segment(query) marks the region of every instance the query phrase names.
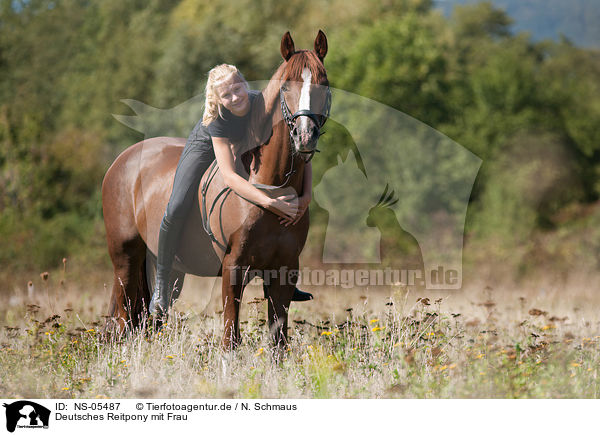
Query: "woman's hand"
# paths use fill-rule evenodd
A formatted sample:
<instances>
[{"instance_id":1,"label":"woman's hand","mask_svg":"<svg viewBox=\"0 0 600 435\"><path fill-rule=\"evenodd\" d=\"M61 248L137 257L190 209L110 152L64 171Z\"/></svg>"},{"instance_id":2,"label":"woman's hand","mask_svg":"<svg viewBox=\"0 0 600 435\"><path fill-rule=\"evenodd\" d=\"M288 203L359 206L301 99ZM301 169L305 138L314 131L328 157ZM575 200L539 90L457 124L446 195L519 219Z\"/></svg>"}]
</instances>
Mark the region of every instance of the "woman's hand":
<instances>
[{"instance_id":1,"label":"woman's hand","mask_svg":"<svg viewBox=\"0 0 600 435\"><path fill-rule=\"evenodd\" d=\"M282 219L293 219L298 213L299 207L299 203L298 198L295 194L285 195L279 196L275 198L270 198L265 206L266 209L278 215Z\"/></svg>"},{"instance_id":2,"label":"woman's hand","mask_svg":"<svg viewBox=\"0 0 600 435\"><path fill-rule=\"evenodd\" d=\"M307 210L310 203L311 199L310 195L304 195L298 198L298 206L297 213L293 216L284 216L279 219L281 224L285 226L294 225L299 222L299 221Z\"/></svg>"}]
</instances>

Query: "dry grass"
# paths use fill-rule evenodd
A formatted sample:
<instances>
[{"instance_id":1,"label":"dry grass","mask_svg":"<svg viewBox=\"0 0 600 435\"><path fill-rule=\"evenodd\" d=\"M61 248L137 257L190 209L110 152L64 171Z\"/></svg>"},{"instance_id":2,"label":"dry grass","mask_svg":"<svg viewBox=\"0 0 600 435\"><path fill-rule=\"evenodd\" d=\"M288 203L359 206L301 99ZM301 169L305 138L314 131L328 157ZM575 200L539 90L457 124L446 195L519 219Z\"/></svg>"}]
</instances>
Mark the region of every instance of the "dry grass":
<instances>
[{"instance_id":1,"label":"dry grass","mask_svg":"<svg viewBox=\"0 0 600 435\"><path fill-rule=\"evenodd\" d=\"M219 349L222 326L217 292L200 279L188 281L169 324L159 333L136 333L124 339L103 339L99 333L108 300L108 290L69 282L61 284L51 276L48 280L35 282L35 294L31 300L25 289L12 293L9 304L0 309L0 397L74 398L119 397L341 398L598 398L600 391L598 379L600 326L598 313L599 297L586 286L525 285L499 289L473 284L461 292L414 292L402 287L367 289L313 289L316 301L293 304L290 311L290 343L279 362L273 357L265 322L266 302L249 303L263 294L258 286L249 286L244 297L242 320L243 343L235 352L225 353Z\"/></svg>"}]
</instances>

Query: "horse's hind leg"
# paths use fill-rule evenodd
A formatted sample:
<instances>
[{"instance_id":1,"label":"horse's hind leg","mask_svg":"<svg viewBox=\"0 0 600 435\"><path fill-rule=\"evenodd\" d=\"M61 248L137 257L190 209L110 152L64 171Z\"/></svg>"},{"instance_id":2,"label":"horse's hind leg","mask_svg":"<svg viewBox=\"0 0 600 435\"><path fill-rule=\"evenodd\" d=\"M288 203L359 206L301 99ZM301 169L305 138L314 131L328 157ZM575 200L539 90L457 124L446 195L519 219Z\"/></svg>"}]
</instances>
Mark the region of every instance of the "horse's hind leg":
<instances>
[{"instance_id":1,"label":"horse's hind leg","mask_svg":"<svg viewBox=\"0 0 600 435\"><path fill-rule=\"evenodd\" d=\"M241 270L225 256L223 263L222 286L222 295L224 322L224 332L222 340L222 347L226 350L232 350L241 342L241 338L239 324L239 314L241 299L246 277L234 272Z\"/></svg>"},{"instance_id":2,"label":"horse's hind leg","mask_svg":"<svg viewBox=\"0 0 600 435\"><path fill-rule=\"evenodd\" d=\"M116 320L119 330L123 331L127 326L135 327L139 325L146 310L149 302L149 290L146 275L146 247L141 237L137 235L134 239L116 243L109 243L109 252L114 268L114 279L109 311L109 316Z\"/></svg>"}]
</instances>

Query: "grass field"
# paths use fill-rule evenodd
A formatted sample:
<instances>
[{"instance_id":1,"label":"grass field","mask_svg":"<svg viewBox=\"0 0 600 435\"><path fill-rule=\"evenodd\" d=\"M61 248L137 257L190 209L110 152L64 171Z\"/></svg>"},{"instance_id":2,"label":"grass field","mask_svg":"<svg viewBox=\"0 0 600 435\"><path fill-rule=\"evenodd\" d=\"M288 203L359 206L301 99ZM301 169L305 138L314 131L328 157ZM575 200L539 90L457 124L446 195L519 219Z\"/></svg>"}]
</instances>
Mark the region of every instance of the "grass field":
<instances>
[{"instance_id":1,"label":"grass field","mask_svg":"<svg viewBox=\"0 0 600 435\"><path fill-rule=\"evenodd\" d=\"M120 340L102 337L101 331L108 302L108 291L101 286L59 281L60 277L51 276L45 281L38 277L33 296L28 296L25 288L14 291L0 310L0 396L10 398L130 398L135 397L202 398L595 398L600 397L599 366L600 329L598 311L600 299L591 286L528 285L498 288L472 284L460 292L416 292L400 286L365 289L313 288L315 301L292 304L290 311L290 342L280 361L274 361L266 324L266 302L258 285L249 285L244 296L242 318L243 343L235 352L225 353L219 347L222 331L219 298L202 279L189 280L167 326L159 333L138 332Z\"/></svg>"}]
</instances>

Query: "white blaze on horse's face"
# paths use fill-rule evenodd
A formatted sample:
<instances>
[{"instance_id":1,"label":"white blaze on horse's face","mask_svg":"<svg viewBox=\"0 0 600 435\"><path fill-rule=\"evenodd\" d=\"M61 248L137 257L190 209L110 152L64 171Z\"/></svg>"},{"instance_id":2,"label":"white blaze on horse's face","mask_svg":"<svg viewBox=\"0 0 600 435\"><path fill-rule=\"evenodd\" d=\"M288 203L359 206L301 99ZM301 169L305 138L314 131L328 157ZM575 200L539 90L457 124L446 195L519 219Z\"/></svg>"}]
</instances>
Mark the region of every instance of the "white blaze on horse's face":
<instances>
[{"instance_id":1,"label":"white blaze on horse's face","mask_svg":"<svg viewBox=\"0 0 600 435\"><path fill-rule=\"evenodd\" d=\"M299 110L310 110L310 88L312 77L312 75L309 68L304 68L302 75L303 83L301 91L300 99L299 104Z\"/></svg>"},{"instance_id":2,"label":"white blaze on horse's face","mask_svg":"<svg viewBox=\"0 0 600 435\"><path fill-rule=\"evenodd\" d=\"M314 141L314 132L315 128L314 123L308 116L299 116L296 121L296 128L295 128L297 135L294 144L297 151L310 151ZM310 112L310 95L312 78L312 74L309 68L304 68L301 76L303 81L298 105L298 111L306 110Z\"/></svg>"}]
</instances>

